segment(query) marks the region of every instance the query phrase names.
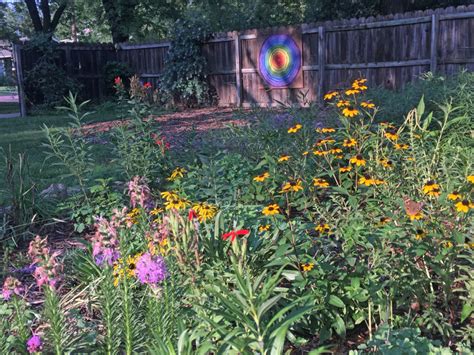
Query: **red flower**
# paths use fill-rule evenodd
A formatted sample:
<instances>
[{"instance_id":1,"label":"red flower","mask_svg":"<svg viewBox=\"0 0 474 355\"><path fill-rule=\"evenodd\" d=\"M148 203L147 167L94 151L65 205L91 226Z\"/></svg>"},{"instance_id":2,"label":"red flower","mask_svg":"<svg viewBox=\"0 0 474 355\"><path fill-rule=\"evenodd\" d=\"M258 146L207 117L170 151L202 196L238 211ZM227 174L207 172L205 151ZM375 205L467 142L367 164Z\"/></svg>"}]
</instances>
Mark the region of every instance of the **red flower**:
<instances>
[{"instance_id":1,"label":"red flower","mask_svg":"<svg viewBox=\"0 0 474 355\"><path fill-rule=\"evenodd\" d=\"M223 234L222 237L223 240L226 240L230 238L232 243L236 238L238 236L242 236L250 233L250 231L245 229L240 229L242 230L233 231Z\"/></svg>"},{"instance_id":2,"label":"red flower","mask_svg":"<svg viewBox=\"0 0 474 355\"><path fill-rule=\"evenodd\" d=\"M192 221L192 220L197 218L197 216L196 212L192 209L190 209L188 216L188 220L191 221Z\"/></svg>"},{"instance_id":3,"label":"red flower","mask_svg":"<svg viewBox=\"0 0 474 355\"><path fill-rule=\"evenodd\" d=\"M117 76L118 77L115 77L114 81L115 85L122 85L122 81L121 77Z\"/></svg>"},{"instance_id":4,"label":"red flower","mask_svg":"<svg viewBox=\"0 0 474 355\"><path fill-rule=\"evenodd\" d=\"M142 86L146 89L150 89L152 86L153 85L149 82L147 82Z\"/></svg>"}]
</instances>

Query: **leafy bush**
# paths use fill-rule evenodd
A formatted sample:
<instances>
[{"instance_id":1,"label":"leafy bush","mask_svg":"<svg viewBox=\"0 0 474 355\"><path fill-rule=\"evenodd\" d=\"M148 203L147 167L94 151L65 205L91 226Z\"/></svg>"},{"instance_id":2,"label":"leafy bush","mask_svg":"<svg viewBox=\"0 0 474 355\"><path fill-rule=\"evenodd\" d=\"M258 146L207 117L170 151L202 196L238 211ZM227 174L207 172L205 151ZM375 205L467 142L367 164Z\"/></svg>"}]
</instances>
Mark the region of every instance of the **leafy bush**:
<instances>
[{"instance_id":1,"label":"leafy bush","mask_svg":"<svg viewBox=\"0 0 474 355\"><path fill-rule=\"evenodd\" d=\"M114 80L118 77L123 79L131 77L133 73L127 64L122 62L112 61L108 61L104 66L102 70L104 74L104 83L106 88L106 92L110 95L112 95L115 93Z\"/></svg>"},{"instance_id":2,"label":"leafy bush","mask_svg":"<svg viewBox=\"0 0 474 355\"><path fill-rule=\"evenodd\" d=\"M165 96L172 104L177 105L193 106L207 104L211 103L212 99L211 91L207 82L207 65L206 60L202 52L202 43L210 36L211 32L208 24L202 17L191 14L187 18L178 20L173 27L172 40L172 45L167 55L165 62L165 68L160 81L160 88Z\"/></svg>"},{"instance_id":3,"label":"leafy bush","mask_svg":"<svg viewBox=\"0 0 474 355\"><path fill-rule=\"evenodd\" d=\"M57 44L53 42L46 36L38 36L33 39L25 46L24 51L30 55L35 57L35 63L33 67L25 72L24 79L24 87L27 101L30 105L50 107L54 107L62 102L64 96L69 92L79 92L81 88L80 84L74 79L68 76L64 70L57 65L58 53L55 49Z\"/></svg>"}]
</instances>

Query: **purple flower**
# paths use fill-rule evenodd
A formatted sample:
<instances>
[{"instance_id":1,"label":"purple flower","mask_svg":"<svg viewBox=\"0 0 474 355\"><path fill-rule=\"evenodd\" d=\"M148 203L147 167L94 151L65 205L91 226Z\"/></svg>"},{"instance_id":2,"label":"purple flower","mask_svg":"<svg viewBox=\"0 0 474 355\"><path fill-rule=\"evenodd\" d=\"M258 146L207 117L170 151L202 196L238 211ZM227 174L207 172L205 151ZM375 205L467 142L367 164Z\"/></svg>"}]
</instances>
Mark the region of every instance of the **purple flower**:
<instances>
[{"instance_id":1,"label":"purple flower","mask_svg":"<svg viewBox=\"0 0 474 355\"><path fill-rule=\"evenodd\" d=\"M121 256L118 250L119 246L118 234L118 230L121 226L124 212L114 211L114 215L110 221L102 217L99 217L95 225L96 231L91 241L92 243L94 262L95 261L97 265L101 266L105 264L112 266L115 261Z\"/></svg>"},{"instance_id":2,"label":"purple flower","mask_svg":"<svg viewBox=\"0 0 474 355\"><path fill-rule=\"evenodd\" d=\"M29 353L32 353L40 351L42 348L42 343L41 338L37 335L33 335L27 342L27 349Z\"/></svg>"},{"instance_id":3,"label":"purple flower","mask_svg":"<svg viewBox=\"0 0 474 355\"><path fill-rule=\"evenodd\" d=\"M21 282L15 278L10 276L5 279L2 290L2 295L4 299L4 300L8 301L14 293L15 294L19 296L24 290L24 289Z\"/></svg>"},{"instance_id":4,"label":"purple flower","mask_svg":"<svg viewBox=\"0 0 474 355\"><path fill-rule=\"evenodd\" d=\"M152 255L148 252L141 256L136 265L136 269L135 274L138 279L142 284L146 284L155 285L162 281L166 278L168 273L166 265L164 259L160 256L156 255Z\"/></svg>"}]
</instances>

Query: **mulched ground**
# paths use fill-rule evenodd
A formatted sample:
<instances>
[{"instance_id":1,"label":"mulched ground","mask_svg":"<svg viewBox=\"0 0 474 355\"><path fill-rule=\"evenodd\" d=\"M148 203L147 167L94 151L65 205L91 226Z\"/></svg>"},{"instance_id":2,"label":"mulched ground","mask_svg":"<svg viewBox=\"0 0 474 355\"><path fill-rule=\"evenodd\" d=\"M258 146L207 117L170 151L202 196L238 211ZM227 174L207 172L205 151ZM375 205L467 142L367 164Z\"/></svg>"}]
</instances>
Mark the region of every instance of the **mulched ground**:
<instances>
[{"instance_id":1,"label":"mulched ground","mask_svg":"<svg viewBox=\"0 0 474 355\"><path fill-rule=\"evenodd\" d=\"M228 125L234 125L243 126L249 124L251 110L238 110L231 108L225 108L213 107L211 108L189 109L185 111L165 114L158 116L154 116L154 119L159 125L164 134L169 135L173 135L190 131L201 132L224 128ZM102 122L85 125L82 131L87 135L95 135L99 133L104 133L115 127L123 125L128 121L118 120L114 121ZM237 113L240 116L245 116L245 118L236 118Z\"/></svg>"}]
</instances>

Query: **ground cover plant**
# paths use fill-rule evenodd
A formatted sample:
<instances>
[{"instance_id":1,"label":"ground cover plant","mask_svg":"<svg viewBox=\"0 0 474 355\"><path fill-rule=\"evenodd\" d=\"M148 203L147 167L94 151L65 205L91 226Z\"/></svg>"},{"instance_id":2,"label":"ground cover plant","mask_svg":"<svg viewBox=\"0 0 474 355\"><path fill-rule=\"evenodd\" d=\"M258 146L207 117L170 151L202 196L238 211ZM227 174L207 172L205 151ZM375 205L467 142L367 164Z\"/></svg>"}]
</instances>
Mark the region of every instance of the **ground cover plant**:
<instances>
[{"instance_id":1,"label":"ground cover plant","mask_svg":"<svg viewBox=\"0 0 474 355\"><path fill-rule=\"evenodd\" d=\"M175 150L150 121L146 87L139 87L130 96L119 79L114 83L130 121L109 134L123 186L114 189L106 179L97 184L88 177L92 155L85 137L79 133L84 113L71 94L68 109L75 127L48 134L50 159L67 170L82 188L69 208L73 221L83 225L76 249L58 249L46 234L33 237L26 252L16 251L14 265L5 265L4 274L0 347L2 353L19 352L64 354L69 352L205 354L209 353L258 354L345 352L420 353L470 352L472 337L472 267L474 188L472 129L472 97L464 87L456 91L452 100L440 102L436 111L427 110L424 98L397 123L384 121L376 97L367 96L368 82L358 77L346 89L328 92L324 97L337 120L322 119L317 108L305 110L291 108L245 127L234 127L221 133L222 150L184 145Z\"/></svg>"}]
</instances>

